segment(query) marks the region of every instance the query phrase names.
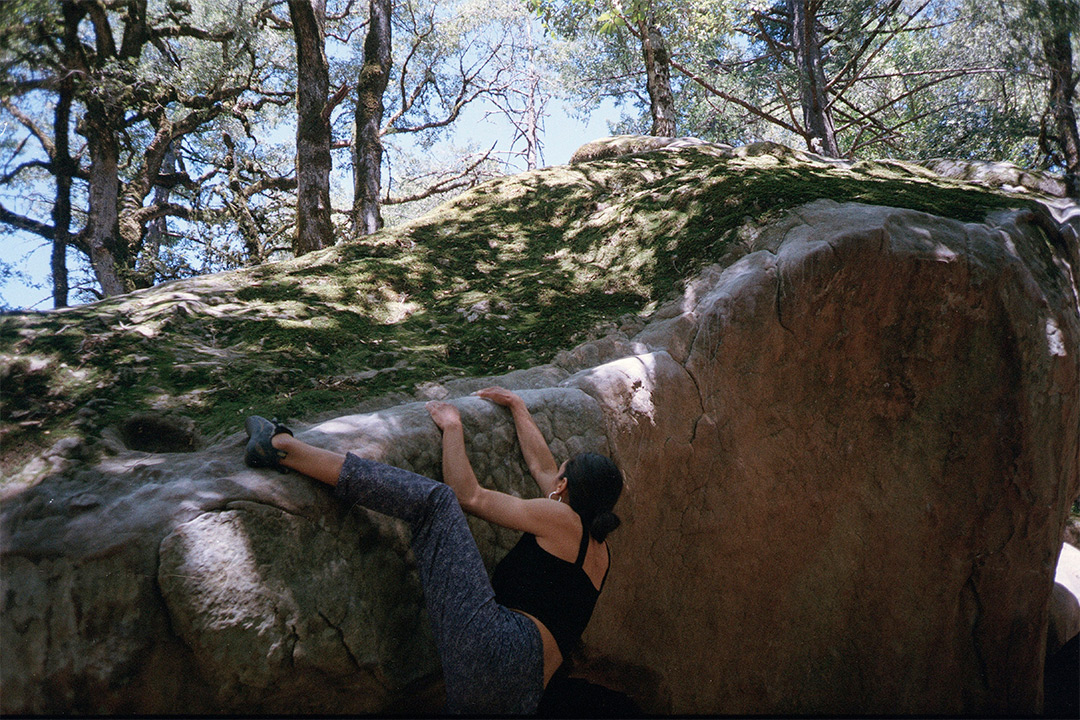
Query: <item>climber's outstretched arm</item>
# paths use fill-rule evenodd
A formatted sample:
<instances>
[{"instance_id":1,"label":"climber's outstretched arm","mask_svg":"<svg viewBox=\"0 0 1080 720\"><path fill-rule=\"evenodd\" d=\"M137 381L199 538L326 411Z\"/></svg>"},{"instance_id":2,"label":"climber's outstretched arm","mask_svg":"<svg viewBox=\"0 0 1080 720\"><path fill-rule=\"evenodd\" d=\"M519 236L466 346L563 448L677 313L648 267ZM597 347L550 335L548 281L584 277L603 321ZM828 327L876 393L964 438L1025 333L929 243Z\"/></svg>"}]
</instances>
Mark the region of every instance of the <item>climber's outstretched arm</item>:
<instances>
[{"instance_id":1,"label":"climber's outstretched arm","mask_svg":"<svg viewBox=\"0 0 1080 720\"><path fill-rule=\"evenodd\" d=\"M555 533L571 534L580 532L580 521L575 521L576 515L567 505L547 499L525 499L483 487L479 484L466 453L463 431L458 410L448 403L434 401L427 404L427 409L442 432L442 464L443 480L454 492L462 509L468 513L501 526L533 534L542 538ZM579 524L574 531L574 521Z\"/></svg>"},{"instance_id":2,"label":"climber's outstretched arm","mask_svg":"<svg viewBox=\"0 0 1080 720\"><path fill-rule=\"evenodd\" d=\"M508 408L511 412L522 452L530 472L545 496L556 490L559 478L559 467L543 435L537 426L523 400L517 394L500 387L491 387L476 392L478 396Z\"/></svg>"},{"instance_id":3,"label":"climber's outstretched arm","mask_svg":"<svg viewBox=\"0 0 1080 720\"><path fill-rule=\"evenodd\" d=\"M475 505L482 490L466 453L463 429L457 408L448 403L432 401L426 404L427 409L433 420L442 432L442 470L443 480L454 492L462 509L469 513Z\"/></svg>"}]
</instances>

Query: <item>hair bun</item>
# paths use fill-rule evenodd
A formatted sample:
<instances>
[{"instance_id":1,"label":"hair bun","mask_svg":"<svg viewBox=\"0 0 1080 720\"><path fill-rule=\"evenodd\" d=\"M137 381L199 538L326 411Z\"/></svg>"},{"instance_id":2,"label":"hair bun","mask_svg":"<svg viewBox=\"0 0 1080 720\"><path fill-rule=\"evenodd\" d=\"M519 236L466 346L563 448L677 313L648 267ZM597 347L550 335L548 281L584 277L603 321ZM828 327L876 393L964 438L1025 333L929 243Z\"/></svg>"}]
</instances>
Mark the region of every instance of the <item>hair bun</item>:
<instances>
[{"instance_id":1,"label":"hair bun","mask_svg":"<svg viewBox=\"0 0 1080 720\"><path fill-rule=\"evenodd\" d=\"M608 534L620 526L621 522L620 518L613 512L607 511L599 514L591 522L589 530L589 534L598 541L603 542Z\"/></svg>"}]
</instances>

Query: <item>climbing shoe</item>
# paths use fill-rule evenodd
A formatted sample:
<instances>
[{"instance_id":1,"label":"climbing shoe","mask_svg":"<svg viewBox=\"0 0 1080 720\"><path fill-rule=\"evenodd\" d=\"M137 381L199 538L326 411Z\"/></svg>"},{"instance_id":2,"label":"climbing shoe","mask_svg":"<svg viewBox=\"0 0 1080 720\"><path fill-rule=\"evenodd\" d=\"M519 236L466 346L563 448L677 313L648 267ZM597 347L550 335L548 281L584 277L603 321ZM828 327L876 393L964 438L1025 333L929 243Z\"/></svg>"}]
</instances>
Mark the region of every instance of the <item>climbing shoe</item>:
<instances>
[{"instance_id":1,"label":"climbing shoe","mask_svg":"<svg viewBox=\"0 0 1080 720\"><path fill-rule=\"evenodd\" d=\"M246 465L253 468L262 468L266 467L278 469L285 473L289 470L279 463L288 453L273 447L272 438L276 435L282 433L293 435L292 431L275 420L268 420L259 416L251 416L246 420L245 428L249 438L246 448L244 461Z\"/></svg>"}]
</instances>

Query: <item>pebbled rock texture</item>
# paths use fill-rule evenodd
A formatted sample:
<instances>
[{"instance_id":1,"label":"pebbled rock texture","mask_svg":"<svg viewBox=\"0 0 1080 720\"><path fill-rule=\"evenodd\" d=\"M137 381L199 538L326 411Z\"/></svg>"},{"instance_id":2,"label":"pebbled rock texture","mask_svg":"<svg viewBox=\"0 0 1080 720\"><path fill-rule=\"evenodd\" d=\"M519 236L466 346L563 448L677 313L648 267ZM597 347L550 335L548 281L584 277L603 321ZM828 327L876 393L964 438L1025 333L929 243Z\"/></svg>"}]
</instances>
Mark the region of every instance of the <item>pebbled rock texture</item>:
<instances>
[{"instance_id":1,"label":"pebbled rock texture","mask_svg":"<svg viewBox=\"0 0 1080 720\"><path fill-rule=\"evenodd\" d=\"M199 455L132 453L27 490L3 506L0 644L4 661L2 702L5 713L339 713L432 712L440 706L439 668L403 523L383 516L338 505L328 490L301 476L251 470L242 465L244 435ZM323 447L362 454L435 477L439 474L439 434L421 403L412 403L374 414L336 418L296 435ZM534 496L506 411L476 397L455 400L463 413L476 471L500 490ZM559 455L588 451L610 453L597 403L580 391L566 388L521 391ZM515 533L472 520L485 561L492 566L517 540Z\"/></svg>"},{"instance_id":2,"label":"pebbled rock texture","mask_svg":"<svg viewBox=\"0 0 1080 720\"><path fill-rule=\"evenodd\" d=\"M889 208L817 201L762 230L741 260L703 272L643 327L629 327L560 355L553 364L491 380L455 381L419 389L420 397L449 398L461 409L474 467L486 484L524 496L535 495L505 410L465 394L493 380L520 389L558 458L588 449L613 454L626 475L622 528L611 537L613 566L575 672L632 694L650 713L1032 714L1042 710L1042 671L1051 596L1066 513L1080 490L1080 314L1074 270L1027 213L1004 213L975 225ZM440 707L439 671L401 523L335 503L327 490L304 478L242 467L242 434L222 444L195 453L124 453L91 467L76 466L6 501L0 511L0 650L4 663L0 708L7 713L422 713ZM420 402L334 419L296 433L315 445L354 452L438 477L438 434ZM485 562L493 565L516 540L515 533L472 522Z\"/></svg>"}]
</instances>

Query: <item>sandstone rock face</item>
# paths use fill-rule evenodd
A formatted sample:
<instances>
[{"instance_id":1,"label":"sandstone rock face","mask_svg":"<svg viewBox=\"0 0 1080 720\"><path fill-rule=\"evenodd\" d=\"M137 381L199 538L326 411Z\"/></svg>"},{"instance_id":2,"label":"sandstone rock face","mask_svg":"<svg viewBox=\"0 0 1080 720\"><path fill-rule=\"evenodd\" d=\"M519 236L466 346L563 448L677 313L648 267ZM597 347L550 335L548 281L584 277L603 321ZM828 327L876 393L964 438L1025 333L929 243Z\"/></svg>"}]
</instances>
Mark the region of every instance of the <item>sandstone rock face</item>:
<instances>
[{"instance_id":1,"label":"sandstone rock face","mask_svg":"<svg viewBox=\"0 0 1080 720\"><path fill-rule=\"evenodd\" d=\"M672 689L672 710L750 713L978 713L1033 712L1039 707L1046 608L1066 510L1078 491L1078 327L1074 280L1029 227L1003 215L993 226L965 225L905 211L821 202L804 208L765 239L771 250L753 253L726 270L670 320L672 359L656 354L604 381L616 453L632 477L627 526L617 543L632 555L614 576L589 640L617 656L662 669ZM631 408L649 405L678 397L681 411L659 410L643 422Z\"/></svg>"},{"instance_id":2,"label":"sandstone rock face","mask_svg":"<svg viewBox=\"0 0 1080 720\"><path fill-rule=\"evenodd\" d=\"M581 146L570 159L570 165L662 149L674 150L690 146L706 146L726 150L728 158L732 155L730 146L724 146L707 143L697 138L687 137L680 138L630 135L622 135L597 140Z\"/></svg>"},{"instance_id":3,"label":"sandstone rock face","mask_svg":"<svg viewBox=\"0 0 1080 720\"><path fill-rule=\"evenodd\" d=\"M990 162L966 161L938 158L926 162L925 165L939 175L988 185L993 187L1019 188L1024 187L1037 190L1046 194L1061 197L1066 196L1067 190L1064 180L1060 177L1047 173L1026 170L1007 162Z\"/></svg>"},{"instance_id":4,"label":"sandstone rock face","mask_svg":"<svg viewBox=\"0 0 1080 720\"><path fill-rule=\"evenodd\" d=\"M403 523L376 514L339 506L328 490L301 476L249 470L241 462L244 439L241 435L203 454L130 454L64 479L49 480L7 502L3 508L3 601L0 632L3 663L3 711L49 714L77 712L164 713L337 713L432 712L441 705L440 672ZM371 415L342 417L297 434L311 442L343 452L351 450L435 477L439 471L439 435L422 404L414 403ZM534 495L505 411L475 397L456 400L468 429L476 470L504 491ZM561 455L585 451L610 452L597 403L579 390L554 388L521 392L534 407L537 420ZM476 522L473 527L486 561L493 565L516 541L515 533Z\"/></svg>"},{"instance_id":5,"label":"sandstone rock face","mask_svg":"<svg viewBox=\"0 0 1080 720\"><path fill-rule=\"evenodd\" d=\"M626 474L622 527L611 537L613 568L589 630L580 672L635 695L652 713L1038 713L1049 608L1066 512L1080 490L1080 316L1075 277L1065 258L1022 213L1002 214L976 226L891 208L816 202L760 233L749 253L730 266L708 269L644 326L578 347L547 366L494 380L520 389L559 458L584 450L612 453ZM124 453L91 468L69 469L5 502L0 511L3 559L0 617L3 712L431 712L440 707L439 673L402 524L367 511L340 507L325 489L304 478L242 467L242 434L195 453ZM438 434L420 402L332 420L296 433L309 442L439 476ZM506 411L466 394L489 380L421 387L421 396L449 398L461 409L476 473L493 487L525 496L534 494ZM485 561L492 565L515 542L515 533L472 522Z\"/></svg>"}]
</instances>

